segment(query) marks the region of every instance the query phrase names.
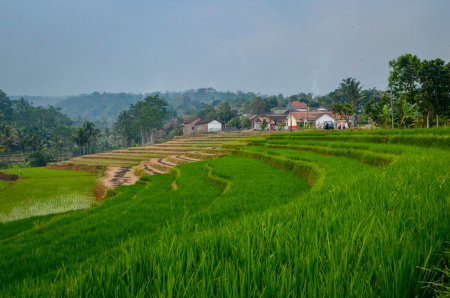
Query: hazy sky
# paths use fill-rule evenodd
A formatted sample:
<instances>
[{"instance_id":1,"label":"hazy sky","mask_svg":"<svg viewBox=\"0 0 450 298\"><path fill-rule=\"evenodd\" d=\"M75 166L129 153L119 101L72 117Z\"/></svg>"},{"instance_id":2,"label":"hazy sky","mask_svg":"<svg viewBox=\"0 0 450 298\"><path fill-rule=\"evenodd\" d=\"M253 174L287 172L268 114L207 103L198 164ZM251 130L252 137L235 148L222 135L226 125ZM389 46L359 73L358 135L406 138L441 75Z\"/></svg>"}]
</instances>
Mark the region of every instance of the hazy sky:
<instances>
[{"instance_id":1,"label":"hazy sky","mask_svg":"<svg viewBox=\"0 0 450 298\"><path fill-rule=\"evenodd\" d=\"M348 77L354 77L367 87L385 88L388 75L388 61L407 52L424 59L440 58L450 62L450 0L362 1L223 1L77 0L19 0L13 1L1 0L0 6L0 89L10 95L71 95L94 92L125 92L182 91L210 86L221 91L252 91L264 94L280 94L289 95L301 92L327 93L337 88L341 80Z\"/></svg>"}]
</instances>

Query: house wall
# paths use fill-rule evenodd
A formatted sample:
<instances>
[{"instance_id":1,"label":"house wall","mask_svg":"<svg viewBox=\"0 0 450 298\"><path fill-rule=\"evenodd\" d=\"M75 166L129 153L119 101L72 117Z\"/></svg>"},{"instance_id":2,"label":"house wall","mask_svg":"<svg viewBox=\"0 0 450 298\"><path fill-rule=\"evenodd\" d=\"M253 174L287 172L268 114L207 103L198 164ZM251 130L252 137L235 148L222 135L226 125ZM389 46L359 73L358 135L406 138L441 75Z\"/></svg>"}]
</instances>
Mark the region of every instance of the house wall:
<instances>
[{"instance_id":1,"label":"house wall","mask_svg":"<svg viewBox=\"0 0 450 298\"><path fill-rule=\"evenodd\" d=\"M259 122L253 122L252 125L253 129L261 129L261 124L263 123Z\"/></svg>"},{"instance_id":2,"label":"house wall","mask_svg":"<svg viewBox=\"0 0 450 298\"><path fill-rule=\"evenodd\" d=\"M219 122L215 120L211 122L207 125L207 131L212 132L222 131L222 123Z\"/></svg>"},{"instance_id":3,"label":"house wall","mask_svg":"<svg viewBox=\"0 0 450 298\"><path fill-rule=\"evenodd\" d=\"M208 132L208 124L197 124L195 127L196 132Z\"/></svg>"},{"instance_id":4,"label":"house wall","mask_svg":"<svg viewBox=\"0 0 450 298\"><path fill-rule=\"evenodd\" d=\"M323 115L317 119L316 119L315 123L315 127L318 127L319 122L322 129L323 127L324 122L330 122L330 121L334 123L334 124L336 128L336 122L334 118L327 114L325 114Z\"/></svg>"},{"instance_id":5,"label":"house wall","mask_svg":"<svg viewBox=\"0 0 450 298\"><path fill-rule=\"evenodd\" d=\"M289 115L287 118L287 128L291 128L296 129L297 127L297 120L292 116L294 115Z\"/></svg>"},{"instance_id":6,"label":"house wall","mask_svg":"<svg viewBox=\"0 0 450 298\"><path fill-rule=\"evenodd\" d=\"M193 134L196 130L196 123L200 121L201 119L202 118L198 118L192 121L192 122L188 124L184 124L183 130L184 134Z\"/></svg>"}]
</instances>

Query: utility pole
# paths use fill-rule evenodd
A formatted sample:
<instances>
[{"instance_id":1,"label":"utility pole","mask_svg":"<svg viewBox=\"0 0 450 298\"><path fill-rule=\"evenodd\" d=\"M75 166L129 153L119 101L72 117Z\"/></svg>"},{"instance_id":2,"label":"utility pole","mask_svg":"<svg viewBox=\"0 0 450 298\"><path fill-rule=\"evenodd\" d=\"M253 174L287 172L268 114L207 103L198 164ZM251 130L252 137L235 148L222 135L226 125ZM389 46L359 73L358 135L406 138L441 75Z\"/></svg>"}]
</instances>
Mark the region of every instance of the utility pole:
<instances>
[{"instance_id":1,"label":"utility pole","mask_svg":"<svg viewBox=\"0 0 450 298\"><path fill-rule=\"evenodd\" d=\"M291 124L290 122L291 125L290 128L291 134L292 132L292 125L293 125L292 121L293 123L292 118L293 118L292 111L292 102L289 103L290 107L290 112L289 116L290 115L288 122L289 125L289 121L290 119Z\"/></svg>"},{"instance_id":2,"label":"utility pole","mask_svg":"<svg viewBox=\"0 0 450 298\"><path fill-rule=\"evenodd\" d=\"M390 81L391 100L391 111L392 125L392 129L394 129L394 113L393 100L392 85Z\"/></svg>"},{"instance_id":3,"label":"utility pole","mask_svg":"<svg viewBox=\"0 0 450 298\"><path fill-rule=\"evenodd\" d=\"M309 129L309 118L308 120L309 114L309 107L305 104L307 107L307 117L306 118L308 127Z\"/></svg>"}]
</instances>

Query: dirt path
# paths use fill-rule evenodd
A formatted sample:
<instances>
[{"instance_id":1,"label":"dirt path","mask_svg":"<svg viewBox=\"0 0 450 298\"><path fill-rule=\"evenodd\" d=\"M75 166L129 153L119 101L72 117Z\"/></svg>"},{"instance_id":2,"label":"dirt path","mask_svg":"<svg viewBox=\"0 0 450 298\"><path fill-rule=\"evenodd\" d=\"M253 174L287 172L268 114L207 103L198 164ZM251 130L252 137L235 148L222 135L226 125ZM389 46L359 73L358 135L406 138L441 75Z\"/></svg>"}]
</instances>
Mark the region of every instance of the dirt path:
<instances>
[{"instance_id":1,"label":"dirt path","mask_svg":"<svg viewBox=\"0 0 450 298\"><path fill-rule=\"evenodd\" d=\"M111 189L123 185L130 185L135 184L139 177L133 174L134 168L135 167L108 167L108 169L106 173L106 177L102 181L104 186Z\"/></svg>"}]
</instances>

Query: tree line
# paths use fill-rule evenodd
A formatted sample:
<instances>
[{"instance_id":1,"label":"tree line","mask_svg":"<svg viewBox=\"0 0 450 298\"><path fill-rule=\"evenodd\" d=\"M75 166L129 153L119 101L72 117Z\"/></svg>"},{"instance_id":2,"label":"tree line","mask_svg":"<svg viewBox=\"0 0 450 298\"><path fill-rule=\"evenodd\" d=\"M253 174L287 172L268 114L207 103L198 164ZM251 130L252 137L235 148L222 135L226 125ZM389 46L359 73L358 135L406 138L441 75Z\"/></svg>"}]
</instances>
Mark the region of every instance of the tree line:
<instances>
[{"instance_id":1,"label":"tree line","mask_svg":"<svg viewBox=\"0 0 450 298\"><path fill-rule=\"evenodd\" d=\"M428 60L421 60L415 55L409 54L405 54L389 62L390 71L388 88L379 102L372 100L365 104L365 113L371 118L375 125L387 128L392 127L392 117L393 119L394 127L429 127L433 125L437 126L450 120L450 64L440 59Z\"/></svg>"},{"instance_id":2,"label":"tree line","mask_svg":"<svg viewBox=\"0 0 450 298\"><path fill-rule=\"evenodd\" d=\"M40 106L36 107L25 99L10 100L6 93L0 90L0 154L2 158L1 167L6 167L12 163L29 159L32 166L42 166L49 162L66 159L80 155L107 151L117 148L119 143L114 141L114 134L104 122L102 132L95 123L87 121L73 120L61 112L61 108L50 106L46 108Z\"/></svg>"}]
</instances>

